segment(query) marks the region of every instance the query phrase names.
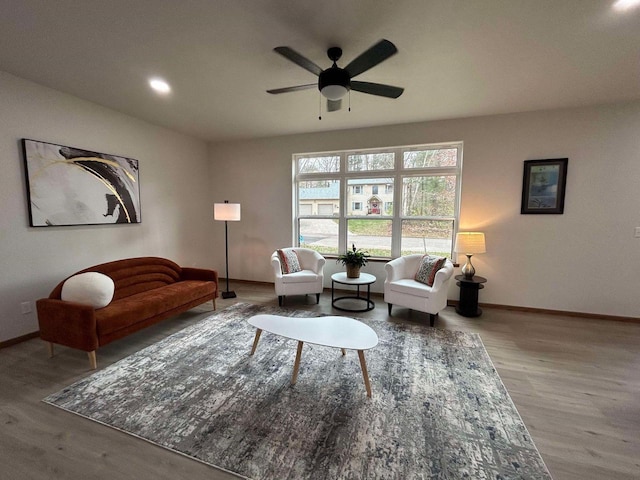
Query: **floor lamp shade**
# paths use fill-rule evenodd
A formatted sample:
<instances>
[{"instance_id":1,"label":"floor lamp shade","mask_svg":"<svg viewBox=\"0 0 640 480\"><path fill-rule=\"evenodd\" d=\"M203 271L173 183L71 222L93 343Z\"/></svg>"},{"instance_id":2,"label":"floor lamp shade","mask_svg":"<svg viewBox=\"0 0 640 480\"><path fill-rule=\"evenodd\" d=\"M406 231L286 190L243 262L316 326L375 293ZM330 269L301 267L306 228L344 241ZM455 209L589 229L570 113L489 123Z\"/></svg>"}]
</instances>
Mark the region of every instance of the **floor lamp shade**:
<instances>
[{"instance_id":1,"label":"floor lamp shade","mask_svg":"<svg viewBox=\"0 0 640 480\"><path fill-rule=\"evenodd\" d=\"M214 220L225 222L225 254L226 276L226 291L222 292L222 298L235 298L236 296L235 292L229 290L229 278L228 255L228 232L227 221L240 221L241 217L241 205L237 203L229 203L226 199L224 203L214 203Z\"/></svg>"},{"instance_id":2,"label":"floor lamp shade","mask_svg":"<svg viewBox=\"0 0 640 480\"><path fill-rule=\"evenodd\" d=\"M471 258L473 254L486 253L485 235L481 232L460 232L456 234L456 240L454 249L457 253L461 253L467 255L467 263L462 268L462 273L469 279L473 277L475 273L475 269L471 262Z\"/></svg>"},{"instance_id":3,"label":"floor lamp shade","mask_svg":"<svg viewBox=\"0 0 640 480\"><path fill-rule=\"evenodd\" d=\"M227 202L223 203L214 203L214 219L220 221L241 221L241 205L237 203L230 203Z\"/></svg>"}]
</instances>

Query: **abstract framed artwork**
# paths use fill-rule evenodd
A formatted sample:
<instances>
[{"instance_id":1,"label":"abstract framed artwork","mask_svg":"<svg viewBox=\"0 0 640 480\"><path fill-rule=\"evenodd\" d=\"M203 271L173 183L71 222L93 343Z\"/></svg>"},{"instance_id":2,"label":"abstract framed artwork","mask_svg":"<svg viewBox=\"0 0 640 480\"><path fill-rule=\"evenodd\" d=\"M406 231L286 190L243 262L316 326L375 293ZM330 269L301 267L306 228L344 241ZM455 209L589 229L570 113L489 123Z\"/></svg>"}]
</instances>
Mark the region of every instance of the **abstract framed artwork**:
<instances>
[{"instance_id":1,"label":"abstract framed artwork","mask_svg":"<svg viewBox=\"0 0 640 480\"><path fill-rule=\"evenodd\" d=\"M22 138L22 143L28 200L30 227L113 224L132 224L141 222L138 160Z\"/></svg>"},{"instance_id":2,"label":"abstract framed artwork","mask_svg":"<svg viewBox=\"0 0 640 480\"><path fill-rule=\"evenodd\" d=\"M568 158L558 158L560 159L536 160L530 160L524 161L524 168L521 209L521 214L562 214L564 210L564 204Z\"/></svg>"}]
</instances>

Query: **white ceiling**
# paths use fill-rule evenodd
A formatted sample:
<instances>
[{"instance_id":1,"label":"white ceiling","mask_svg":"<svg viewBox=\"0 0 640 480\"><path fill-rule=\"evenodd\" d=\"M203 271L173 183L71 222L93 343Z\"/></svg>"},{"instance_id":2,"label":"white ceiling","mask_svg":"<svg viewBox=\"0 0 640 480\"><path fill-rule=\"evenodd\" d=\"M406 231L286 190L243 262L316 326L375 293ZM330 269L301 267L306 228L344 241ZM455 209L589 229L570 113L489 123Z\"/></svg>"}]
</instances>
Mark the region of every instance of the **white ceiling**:
<instances>
[{"instance_id":1,"label":"white ceiling","mask_svg":"<svg viewBox=\"0 0 640 480\"><path fill-rule=\"evenodd\" d=\"M0 70L187 134L214 141L360 127L614 102L640 98L640 7L621 15L610 7L615 0L253 0L0 0ZM324 68L331 66L325 49L338 45L345 51L339 65L343 66L383 37L393 42L400 52L356 79L405 87L404 95L395 100L352 92L352 111L324 112L322 121L318 121L319 93L314 89L278 95L266 94L266 89L316 82L315 76L272 51L275 46L288 45ZM174 89L168 97L161 97L149 90L147 81L150 76L163 76Z\"/></svg>"}]
</instances>

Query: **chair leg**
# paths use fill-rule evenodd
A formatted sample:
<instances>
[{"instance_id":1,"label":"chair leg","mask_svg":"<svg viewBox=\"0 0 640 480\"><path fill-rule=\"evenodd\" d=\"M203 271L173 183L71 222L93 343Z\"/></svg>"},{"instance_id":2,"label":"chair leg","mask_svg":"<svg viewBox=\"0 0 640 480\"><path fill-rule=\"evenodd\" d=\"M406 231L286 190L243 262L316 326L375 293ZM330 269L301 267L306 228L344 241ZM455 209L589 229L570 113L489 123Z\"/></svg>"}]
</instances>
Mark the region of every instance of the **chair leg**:
<instances>
[{"instance_id":1,"label":"chair leg","mask_svg":"<svg viewBox=\"0 0 640 480\"><path fill-rule=\"evenodd\" d=\"M284 296L280 295L282 296L278 296L278 302L280 307L284 306L283 305Z\"/></svg>"},{"instance_id":2,"label":"chair leg","mask_svg":"<svg viewBox=\"0 0 640 480\"><path fill-rule=\"evenodd\" d=\"M438 313L434 314L430 314L430 326L433 327L434 327L435 320L438 318Z\"/></svg>"},{"instance_id":3,"label":"chair leg","mask_svg":"<svg viewBox=\"0 0 640 480\"><path fill-rule=\"evenodd\" d=\"M317 293L316 296L316 303L319 304L320 294L321 293Z\"/></svg>"},{"instance_id":4,"label":"chair leg","mask_svg":"<svg viewBox=\"0 0 640 480\"><path fill-rule=\"evenodd\" d=\"M391 316L392 308L392 304L388 303L388 315Z\"/></svg>"}]
</instances>

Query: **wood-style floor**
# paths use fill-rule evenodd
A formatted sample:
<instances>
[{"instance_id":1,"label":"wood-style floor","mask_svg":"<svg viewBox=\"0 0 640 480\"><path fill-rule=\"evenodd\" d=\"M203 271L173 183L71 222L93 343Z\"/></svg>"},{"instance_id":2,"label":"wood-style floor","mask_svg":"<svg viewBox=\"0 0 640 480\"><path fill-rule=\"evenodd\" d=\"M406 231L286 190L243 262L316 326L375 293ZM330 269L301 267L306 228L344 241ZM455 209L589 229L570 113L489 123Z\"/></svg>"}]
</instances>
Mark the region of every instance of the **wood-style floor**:
<instances>
[{"instance_id":1,"label":"wood-style floor","mask_svg":"<svg viewBox=\"0 0 640 480\"><path fill-rule=\"evenodd\" d=\"M479 333L500 375L554 478L558 480L640 479L640 324L515 312L486 308L480 318L463 318L449 306L440 316L435 327ZM139 439L43 403L41 399L90 373L86 353L56 346L56 356L49 360L44 342L34 339L0 350L0 479L228 479L236 477ZM102 368L203 318L212 310L212 304L205 305L98 350L98 368ZM232 286L239 296L235 299L217 299L218 311L238 302L278 304L271 285L239 283ZM386 304L375 295L376 309L353 316L420 323L428 328L428 315L394 307L393 320L388 319ZM314 296L286 298L285 307L337 314L342 314L331 308L330 291L325 291L318 306Z\"/></svg>"}]
</instances>

